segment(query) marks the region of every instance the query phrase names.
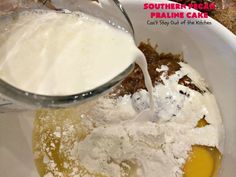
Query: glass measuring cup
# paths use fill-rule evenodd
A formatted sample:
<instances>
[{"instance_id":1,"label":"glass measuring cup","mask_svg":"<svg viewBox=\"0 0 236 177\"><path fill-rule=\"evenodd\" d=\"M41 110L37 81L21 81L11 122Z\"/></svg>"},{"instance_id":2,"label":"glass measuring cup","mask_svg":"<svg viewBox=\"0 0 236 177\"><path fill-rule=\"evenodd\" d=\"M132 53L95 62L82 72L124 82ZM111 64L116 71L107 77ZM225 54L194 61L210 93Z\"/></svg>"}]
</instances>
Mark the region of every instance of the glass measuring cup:
<instances>
[{"instance_id":1,"label":"glass measuring cup","mask_svg":"<svg viewBox=\"0 0 236 177\"><path fill-rule=\"evenodd\" d=\"M9 14L4 15L0 18L5 18L11 16L17 15L17 13L26 10L30 10L36 8L48 9L57 11L59 13L70 13L70 11L74 11L78 10L97 17L102 19L107 22L116 27L122 28L130 33L134 35L132 24L129 18L124 9L118 0L113 0L101 1L99 4L97 1L81 0L61 0L51 1L45 0L38 4L30 4L30 6L24 6L18 9L14 9L14 11ZM5 105L9 106L15 101L22 104L45 107L64 107L72 105L81 103L101 94L107 92L111 88L120 82L133 70L134 64L132 64L114 78L102 85L98 87L88 91L72 95L54 96L41 95L24 91L20 89L13 86L1 79L0 80L0 92L6 99L2 104L0 99L0 108L4 109Z\"/></svg>"}]
</instances>

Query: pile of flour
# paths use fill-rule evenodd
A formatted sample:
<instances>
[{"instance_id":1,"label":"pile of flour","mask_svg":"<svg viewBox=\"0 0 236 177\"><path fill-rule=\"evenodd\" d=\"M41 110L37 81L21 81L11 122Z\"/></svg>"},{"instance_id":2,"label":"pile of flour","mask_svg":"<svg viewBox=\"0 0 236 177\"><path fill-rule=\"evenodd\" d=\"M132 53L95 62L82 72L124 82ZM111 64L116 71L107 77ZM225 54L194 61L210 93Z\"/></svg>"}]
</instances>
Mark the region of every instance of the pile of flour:
<instances>
[{"instance_id":1,"label":"pile of flour","mask_svg":"<svg viewBox=\"0 0 236 177\"><path fill-rule=\"evenodd\" d=\"M80 164L93 173L97 173L112 177L126 176L122 166L125 162L132 162L137 168L136 175L140 177L180 177L183 173L181 169L193 144L212 146L216 146L222 153L223 127L221 117L214 96L208 91L206 83L199 74L188 65L184 63L180 63L181 69L171 76L167 76L168 66L162 66L156 70L163 73L161 78L164 84L157 84L154 88L153 92L155 105L155 117L153 121L141 119L137 119L137 114L149 107L149 96L147 91L141 90L132 95L126 95L116 99L102 98L84 105L79 108L82 112L81 121L84 127L88 129L88 135L81 141L77 141L70 153L71 158L78 160ZM204 91L204 93L200 93L182 85L178 84L179 79L187 75L197 87ZM196 127L199 120L204 117L209 125L199 128Z\"/></svg>"}]
</instances>

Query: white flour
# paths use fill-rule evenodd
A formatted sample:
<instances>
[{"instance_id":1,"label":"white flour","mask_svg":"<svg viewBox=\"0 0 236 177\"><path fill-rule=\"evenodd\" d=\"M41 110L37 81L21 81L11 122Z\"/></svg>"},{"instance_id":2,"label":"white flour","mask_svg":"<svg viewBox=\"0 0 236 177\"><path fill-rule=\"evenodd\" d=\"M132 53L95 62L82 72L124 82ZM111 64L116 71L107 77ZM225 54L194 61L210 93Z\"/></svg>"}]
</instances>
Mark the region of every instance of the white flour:
<instances>
[{"instance_id":1,"label":"white flour","mask_svg":"<svg viewBox=\"0 0 236 177\"><path fill-rule=\"evenodd\" d=\"M182 167L187 157L192 145L200 144L198 145L216 146L222 152L224 132L221 117L214 97L206 88L207 86L199 74L186 64L180 63L181 69L173 75L167 77L167 72L169 68L165 66L156 69L163 71L161 78L164 84L158 84L153 88L155 116L153 121L142 119L137 119L137 115L142 111L149 107L149 96L147 91L141 90L132 95L127 95L114 99L102 97L65 112L61 110L57 113L53 111L48 114L43 114L39 117L40 123L36 128L41 137L35 147L39 150L34 153L36 159L43 156L43 160L49 172L44 176L77 177L98 177L93 174L102 174L109 177L181 177L183 173ZM63 174L63 171L58 169L58 164L50 152L54 150L55 144L46 145L48 137L52 137L60 141L59 152L66 156L67 162L64 161L63 168L69 169L70 173ZM202 94L182 85L178 84L179 79L185 75L192 79L192 83L196 85L205 92ZM209 124L198 129L196 126L199 120L204 117ZM138 168L132 175L128 174L124 169L132 169L134 166ZM94 175L89 175L86 171L79 169L82 166ZM83 135L86 135L82 138L77 138Z\"/></svg>"},{"instance_id":2,"label":"white flour","mask_svg":"<svg viewBox=\"0 0 236 177\"><path fill-rule=\"evenodd\" d=\"M199 74L186 64L180 63L182 67L180 71L166 79L166 71L169 69L165 67L159 68L164 71L162 75L162 79L165 85L159 84L154 88L155 115L156 119L152 122L143 120L136 120L137 113L147 108L149 104L148 101L148 93L143 90L136 93L132 96L127 95L116 100L102 98L95 102L84 106L83 110L85 114L90 113L82 121L84 125L92 125L97 128L91 128L91 132L83 141L79 141L75 144L71 154L74 159L78 159L81 164L91 172L97 172L112 177L120 177L123 172L120 165L124 162L130 161L138 166L137 174L141 177L178 177L182 176L182 172L181 168L187 157L192 144L197 144L215 146L222 151L223 127L219 111L214 97L206 88L206 84ZM193 83L206 92L202 94L177 83L182 76L187 75L191 78ZM210 125L200 128L196 128L197 122L204 117Z\"/></svg>"}]
</instances>

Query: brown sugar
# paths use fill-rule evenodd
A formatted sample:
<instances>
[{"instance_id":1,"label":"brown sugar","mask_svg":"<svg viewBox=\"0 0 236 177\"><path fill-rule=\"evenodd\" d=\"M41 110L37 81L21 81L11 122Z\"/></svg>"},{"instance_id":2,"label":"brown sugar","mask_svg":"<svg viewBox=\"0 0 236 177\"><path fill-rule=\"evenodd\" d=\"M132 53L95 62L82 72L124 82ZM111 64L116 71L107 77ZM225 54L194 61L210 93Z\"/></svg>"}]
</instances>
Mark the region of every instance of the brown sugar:
<instances>
[{"instance_id":1,"label":"brown sugar","mask_svg":"<svg viewBox=\"0 0 236 177\"><path fill-rule=\"evenodd\" d=\"M157 68L161 68L162 64L168 67L167 78L172 75L181 68L179 62L184 62L181 55L179 54L165 53L161 53L159 54L154 47L153 47L148 43L141 42L139 46L139 48L144 54L146 58L148 66L148 70L152 80L153 85L156 85L158 83L163 83L160 76L161 76L163 71L158 71ZM128 77L124 79L122 83L113 90L115 91L111 93L111 96L122 96L126 94L132 94L139 90L140 89L146 89L144 82L144 77L142 72L138 65L135 65L135 67L133 71ZM190 89L203 93L206 91L202 90L192 83L192 81L188 76L184 76L179 80L179 84L183 85L190 88Z\"/></svg>"}]
</instances>

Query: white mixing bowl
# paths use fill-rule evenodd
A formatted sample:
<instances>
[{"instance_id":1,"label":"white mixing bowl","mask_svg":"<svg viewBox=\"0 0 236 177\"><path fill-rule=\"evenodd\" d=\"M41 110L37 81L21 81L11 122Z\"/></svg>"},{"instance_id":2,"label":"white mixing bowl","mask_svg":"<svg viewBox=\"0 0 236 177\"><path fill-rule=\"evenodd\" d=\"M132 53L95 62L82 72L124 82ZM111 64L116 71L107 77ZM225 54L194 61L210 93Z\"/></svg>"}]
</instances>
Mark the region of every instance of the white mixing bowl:
<instances>
[{"instance_id":1,"label":"white mixing bowl","mask_svg":"<svg viewBox=\"0 0 236 177\"><path fill-rule=\"evenodd\" d=\"M178 53L183 52L185 60L198 70L208 82L217 99L223 118L226 134L223 158L223 162L220 177L233 177L236 173L236 137L236 51L236 36L219 23L210 18L206 19L213 25L192 25L186 26L172 25L167 27L159 25L147 25L147 21L149 17L149 11L143 10L143 4L148 1L142 0L122 0L122 1L133 23L136 35L137 44L141 41L145 41L149 38L153 44L158 43L158 51L163 52L167 52ZM34 166L33 158L31 150L31 138L32 124L34 117L34 112L25 112L23 113L8 113L0 114L0 177L37 177L38 175Z\"/></svg>"}]
</instances>

